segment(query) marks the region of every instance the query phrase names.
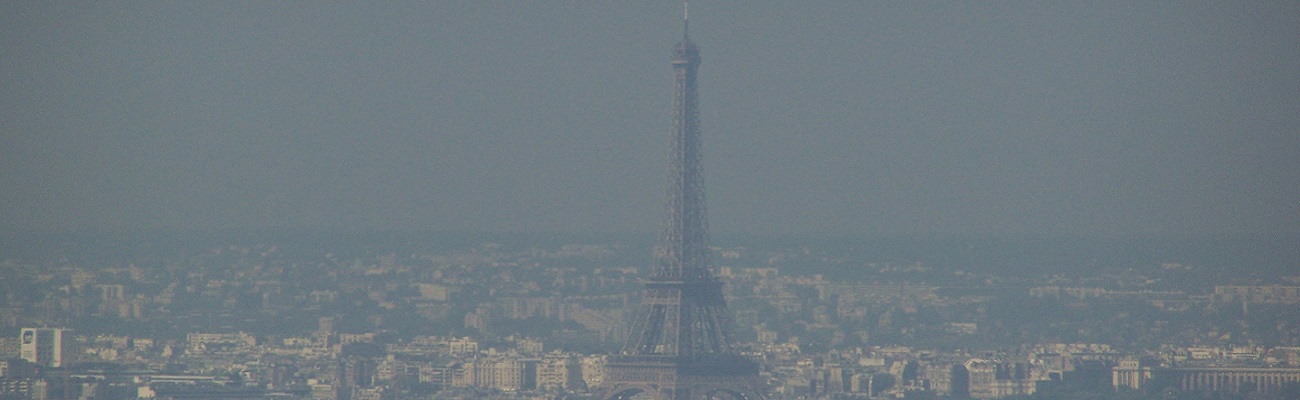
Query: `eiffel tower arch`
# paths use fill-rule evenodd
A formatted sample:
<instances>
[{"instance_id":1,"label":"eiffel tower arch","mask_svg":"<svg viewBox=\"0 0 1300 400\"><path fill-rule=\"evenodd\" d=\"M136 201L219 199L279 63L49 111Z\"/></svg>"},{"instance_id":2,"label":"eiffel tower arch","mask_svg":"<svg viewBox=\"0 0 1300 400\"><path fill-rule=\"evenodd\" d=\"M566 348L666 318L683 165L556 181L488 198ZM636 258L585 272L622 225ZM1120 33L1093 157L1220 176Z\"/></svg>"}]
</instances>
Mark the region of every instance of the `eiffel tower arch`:
<instances>
[{"instance_id":1,"label":"eiffel tower arch","mask_svg":"<svg viewBox=\"0 0 1300 400\"><path fill-rule=\"evenodd\" d=\"M668 358L642 358L634 357L615 357L606 367L608 384L602 398L611 400L650 399L728 399L754 400L762 399L764 391L758 377L758 365L749 360L741 358L706 364L695 362L677 362Z\"/></svg>"}]
</instances>

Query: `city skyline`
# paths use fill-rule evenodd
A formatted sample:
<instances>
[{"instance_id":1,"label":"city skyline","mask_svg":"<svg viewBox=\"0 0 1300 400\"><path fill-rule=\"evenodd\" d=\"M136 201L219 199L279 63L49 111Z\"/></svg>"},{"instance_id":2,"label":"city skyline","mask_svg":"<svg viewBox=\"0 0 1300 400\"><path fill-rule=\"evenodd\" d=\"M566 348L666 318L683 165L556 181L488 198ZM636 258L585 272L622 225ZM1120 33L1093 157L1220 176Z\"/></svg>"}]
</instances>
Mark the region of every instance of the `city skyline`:
<instances>
[{"instance_id":1,"label":"city skyline","mask_svg":"<svg viewBox=\"0 0 1300 400\"><path fill-rule=\"evenodd\" d=\"M1300 398L1300 206L1299 65L1300 4L848 3L641 4L511 3L296 4L231 1L219 3L0 4L0 138L0 399L60 398L397 400L452 399L1162 399L1279 400Z\"/></svg>"},{"instance_id":2,"label":"city skyline","mask_svg":"<svg viewBox=\"0 0 1300 400\"><path fill-rule=\"evenodd\" d=\"M659 62L676 36L661 29L680 17L680 4L435 4L302 6L264 3L66 5L4 4L0 59L3 68L0 128L0 224L5 230L234 229L289 227L521 232L544 231L650 232L659 226L668 70ZM693 3L697 41L719 46L708 68L727 72L706 83L702 120L707 120L712 228L719 233L828 233L874 235L963 235L1190 236L1295 234L1300 224L1300 160L1297 73L1300 6L1260 2L1222 5L947 3L804 5L770 2L744 5Z\"/></svg>"}]
</instances>

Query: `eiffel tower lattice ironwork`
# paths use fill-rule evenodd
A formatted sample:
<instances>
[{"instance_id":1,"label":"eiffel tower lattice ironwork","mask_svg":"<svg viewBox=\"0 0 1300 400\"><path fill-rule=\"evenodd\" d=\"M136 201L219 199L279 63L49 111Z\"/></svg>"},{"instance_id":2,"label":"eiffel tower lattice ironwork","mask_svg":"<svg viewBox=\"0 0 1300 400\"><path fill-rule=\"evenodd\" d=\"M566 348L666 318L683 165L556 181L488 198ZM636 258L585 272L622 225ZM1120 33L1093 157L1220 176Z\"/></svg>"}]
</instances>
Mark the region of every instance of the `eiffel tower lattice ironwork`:
<instances>
[{"instance_id":1,"label":"eiffel tower lattice ironwork","mask_svg":"<svg viewBox=\"0 0 1300 400\"><path fill-rule=\"evenodd\" d=\"M698 47L689 39L689 19L684 19L685 31L682 41L676 46L672 60L674 72L674 92L667 221L656 250L656 267L645 283L642 300L621 353L609 359L601 398L614 399L650 398L663 399L762 399L757 363L737 353L733 347L732 323L722 291L722 282L710 271L706 218L701 165L701 145L698 118L696 77L701 60Z\"/></svg>"}]
</instances>

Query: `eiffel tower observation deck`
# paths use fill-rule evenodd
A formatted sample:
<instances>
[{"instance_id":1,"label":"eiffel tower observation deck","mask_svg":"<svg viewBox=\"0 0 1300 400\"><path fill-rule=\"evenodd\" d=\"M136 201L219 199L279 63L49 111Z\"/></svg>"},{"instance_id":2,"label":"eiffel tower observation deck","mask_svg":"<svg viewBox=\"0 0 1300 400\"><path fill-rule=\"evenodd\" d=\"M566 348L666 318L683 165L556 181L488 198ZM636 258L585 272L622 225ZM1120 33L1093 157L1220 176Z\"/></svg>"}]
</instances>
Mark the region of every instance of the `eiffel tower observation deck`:
<instances>
[{"instance_id":1,"label":"eiffel tower observation deck","mask_svg":"<svg viewBox=\"0 0 1300 400\"><path fill-rule=\"evenodd\" d=\"M737 353L733 347L732 323L722 291L722 282L711 272L701 162L701 146L697 102L697 74L701 61L699 49L690 39L688 13L686 8L683 40L675 47L672 63L674 74L674 92L667 219L655 251L656 264L652 274L645 280L642 300L623 349L607 363L602 399L761 399L762 395L757 364Z\"/></svg>"}]
</instances>

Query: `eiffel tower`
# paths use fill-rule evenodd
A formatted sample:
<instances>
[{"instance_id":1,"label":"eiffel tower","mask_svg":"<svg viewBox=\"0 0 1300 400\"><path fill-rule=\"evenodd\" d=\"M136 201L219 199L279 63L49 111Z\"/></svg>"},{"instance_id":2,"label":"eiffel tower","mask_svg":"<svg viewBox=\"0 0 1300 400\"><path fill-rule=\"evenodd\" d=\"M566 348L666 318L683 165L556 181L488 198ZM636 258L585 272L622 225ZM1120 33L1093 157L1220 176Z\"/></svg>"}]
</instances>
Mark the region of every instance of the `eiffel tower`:
<instances>
[{"instance_id":1,"label":"eiffel tower","mask_svg":"<svg viewBox=\"0 0 1300 400\"><path fill-rule=\"evenodd\" d=\"M721 288L722 284L710 269L701 162L701 148L697 104L697 71L701 61L698 47L689 39L689 19L684 17L684 37L675 49L672 64L674 71L673 129L671 138L670 185L668 196L668 217L656 251L656 268L644 284L643 297L628 338L620 353L609 359L601 397L607 399L762 399L757 363L738 354L733 347L732 323Z\"/></svg>"}]
</instances>

